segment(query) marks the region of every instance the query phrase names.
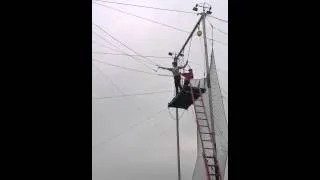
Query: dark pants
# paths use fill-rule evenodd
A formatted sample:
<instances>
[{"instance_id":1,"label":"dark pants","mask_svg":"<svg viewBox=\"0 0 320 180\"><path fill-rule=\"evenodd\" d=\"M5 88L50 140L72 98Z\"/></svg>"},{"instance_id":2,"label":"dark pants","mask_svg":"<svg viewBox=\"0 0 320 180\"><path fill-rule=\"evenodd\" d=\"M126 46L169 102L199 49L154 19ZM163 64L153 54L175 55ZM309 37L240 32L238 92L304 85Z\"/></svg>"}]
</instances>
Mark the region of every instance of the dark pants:
<instances>
[{"instance_id":1,"label":"dark pants","mask_svg":"<svg viewBox=\"0 0 320 180\"><path fill-rule=\"evenodd\" d=\"M180 84L181 79L180 75L178 76L174 76L174 84L175 82L176 93L178 94L179 91L178 90L179 88L181 92L182 88L181 83Z\"/></svg>"},{"instance_id":2,"label":"dark pants","mask_svg":"<svg viewBox=\"0 0 320 180\"><path fill-rule=\"evenodd\" d=\"M190 82L189 80L185 80L184 83L184 87L188 86Z\"/></svg>"}]
</instances>

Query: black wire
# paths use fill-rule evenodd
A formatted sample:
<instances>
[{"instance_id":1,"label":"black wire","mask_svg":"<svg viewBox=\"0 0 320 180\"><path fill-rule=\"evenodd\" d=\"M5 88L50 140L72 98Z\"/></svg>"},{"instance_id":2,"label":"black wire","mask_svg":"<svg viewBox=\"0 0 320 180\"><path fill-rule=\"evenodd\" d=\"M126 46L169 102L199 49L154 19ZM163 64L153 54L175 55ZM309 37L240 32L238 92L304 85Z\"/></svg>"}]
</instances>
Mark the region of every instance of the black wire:
<instances>
[{"instance_id":1,"label":"black wire","mask_svg":"<svg viewBox=\"0 0 320 180\"><path fill-rule=\"evenodd\" d=\"M102 99L117 98L121 97L134 96L146 95L155 94L161 93L172 92L172 90L168 90L164 91L152 92L147 93L143 93L131 94L127 94L120 96L111 96L103 97L99 97L91 98L97 100Z\"/></svg>"},{"instance_id":2,"label":"black wire","mask_svg":"<svg viewBox=\"0 0 320 180\"><path fill-rule=\"evenodd\" d=\"M118 55L132 56L143 57L157 58L170 59L171 59L171 57L159 56L152 56L138 55L133 55L123 54L125 53L121 54L112 53L104 52L91 52L94 54L103 54Z\"/></svg>"},{"instance_id":3,"label":"black wire","mask_svg":"<svg viewBox=\"0 0 320 180\"><path fill-rule=\"evenodd\" d=\"M154 7L141 5L132 4L124 3L114 2L102 0L94 0L97 1L104 2L113 4L117 4L131 6L137 7L146 8L152 9L159 10L169 11L182 13L193 14L197 14L197 12L186 11L178 10L163 8ZM218 18L214 16L211 15L207 17L209 17L214 18L223 22L228 23L228 21L220 18Z\"/></svg>"},{"instance_id":4,"label":"black wire","mask_svg":"<svg viewBox=\"0 0 320 180\"><path fill-rule=\"evenodd\" d=\"M153 68L141 61L141 60L129 55L129 54L125 52L120 50L120 48L116 46L107 40L103 37L101 36L97 33L93 31L93 33L94 33L103 40L114 47L115 47L125 54L126 54L136 61L142 64L151 69L153 69Z\"/></svg>"},{"instance_id":5,"label":"black wire","mask_svg":"<svg viewBox=\"0 0 320 180\"><path fill-rule=\"evenodd\" d=\"M167 27L177 30L182 32L189 33L189 32L179 28L171 26L171 25L164 24L153 20L149 19L139 16L138 16L134 14L123 11L109 6L96 3L96 4L109 8L114 10L128 15L135 16L135 17L143 19L157 24Z\"/></svg>"},{"instance_id":6,"label":"black wire","mask_svg":"<svg viewBox=\"0 0 320 180\"><path fill-rule=\"evenodd\" d=\"M165 24L152 20L139 16L138 16L134 14L123 11L109 6L96 3L97 4L103 6L107 8L109 8L122 13L133 16L149 21L163 26L173 29L186 33L191 33L189 32L176 27L174 27L170 25ZM224 45L226 45L228 44L214 39L211 39L207 38L207 39L215 41Z\"/></svg>"},{"instance_id":7,"label":"black wire","mask_svg":"<svg viewBox=\"0 0 320 180\"><path fill-rule=\"evenodd\" d=\"M209 16L208 17L216 19L226 23L228 23L228 21L220 18L215 17L211 15Z\"/></svg>"},{"instance_id":8,"label":"black wire","mask_svg":"<svg viewBox=\"0 0 320 180\"><path fill-rule=\"evenodd\" d=\"M92 52L92 54L101 54L116 55L120 55L132 57L133 56L140 56L138 55L133 55L123 54L125 53L121 54L114 53L102 52ZM167 59L171 60L171 57L159 56L143 56L146 57L156 58L163 59ZM192 61L190 61L188 62L195 65L202 66L198 63L196 63Z\"/></svg>"},{"instance_id":9,"label":"black wire","mask_svg":"<svg viewBox=\"0 0 320 180\"><path fill-rule=\"evenodd\" d=\"M131 68L121 66L112 64L102 61L94 59L91 59L94 61L105 64L116 67L124 69L131 71L143 73L152 75L163 76L167 76L171 77L171 75L165 75L154 73L143 71Z\"/></svg>"},{"instance_id":10,"label":"black wire","mask_svg":"<svg viewBox=\"0 0 320 180\"><path fill-rule=\"evenodd\" d=\"M93 148L97 148L102 145L107 143L120 136L128 132L133 129L139 125L140 125L147 122L154 121L153 117L154 117L159 114L165 110L166 110L167 107L166 107L161 110L157 112L153 115L148 117L147 119L146 117L146 120L136 123L132 125L127 129L109 138L108 139L101 142L94 146Z\"/></svg>"},{"instance_id":11,"label":"black wire","mask_svg":"<svg viewBox=\"0 0 320 180\"><path fill-rule=\"evenodd\" d=\"M216 27L213 26L211 22L207 19L206 18L207 21L211 26L213 28L226 35L227 35L229 34L225 32Z\"/></svg>"},{"instance_id":12,"label":"black wire","mask_svg":"<svg viewBox=\"0 0 320 180\"><path fill-rule=\"evenodd\" d=\"M93 31L94 35L95 34L100 38L109 44L118 49L120 49L120 48L113 44L102 36L97 33L98 32Z\"/></svg>"},{"instance_id":13,"label":"black wire","mask_svg":"<svg viewBox=\"0 0 320 180\"><path fill-rule=\"evenodd\" d=\"M112 84L122 95L126 95L112 80L104 73L98 68L94 65L93 64L94 69L95 67L101 75L112 83Z\"/></svg>"},{"instance_id":14,"label":"black wire","mask_svg":"<svg viewBox=\"0 0 320 180\"><path fill-rule=\"evenodd\" d=\"M226 35L227 35L229 34L223 31L218 28L215 27L215 29L216 29L220 32Z\"/></svg>"},{"instance_id":15,"label":"black wire","mask_svg":"<svg viewBox=\"0 0 320 180\"><path fill-rule=\"evenodd\" d=\"M183 13L194 14L198 14L195 12L185 11L177 10L162 8L153 7L140 5L131 4L123 3L114 2L102 0L94 0L97 1L109 3L116 4L125 5L139 7L153 9L158 10L162 10L176 12Z\"/></svg>"},{"instance_id":16,"label":"black wire","mask_svg":"<svg viewBox=\"0 0 320 180\"><path fill-rule=\"evenodd\" d=\"M168 112L172 120L176 121L176 117L175 119L174 117L170 111L170 110L168 106ZM180 121L183 116L185 111L182 111L182 115L181 113L180 117L177 118L179 119Z\"/></svg>"},{"instance_id":17,"label":"black wire","mask_svg":"<svg viewBox=\"0 0 320 180\"><path fill-rule=\"evenodd\" d=\"M114 51L121 52L121 51L108 47L102 44L97 44L100 45L102 47L109 49ZM93 53L94 53L94 52L93 51ZM96 53L96 52L95 51L95 53ZM123 52L123 54L124 54L124 53Z\"/></svg>"},{"instance_id":18,"label":"black wire","mask_svg":"<svg viewBox=\"0 0 320 180\"><path fill-rule=\"evenodd\" d=\"M110 37L124 46L128 49L135 53L135 54L140 55L140 54L131 48L129 47L125 44L113 36L100 26L94 23L93 24L105 33L110 36ZM151 62L155 65L156 65L158 64L149 59L144 57L144 59L145 59Z\"/></svg>"}]
</instances>

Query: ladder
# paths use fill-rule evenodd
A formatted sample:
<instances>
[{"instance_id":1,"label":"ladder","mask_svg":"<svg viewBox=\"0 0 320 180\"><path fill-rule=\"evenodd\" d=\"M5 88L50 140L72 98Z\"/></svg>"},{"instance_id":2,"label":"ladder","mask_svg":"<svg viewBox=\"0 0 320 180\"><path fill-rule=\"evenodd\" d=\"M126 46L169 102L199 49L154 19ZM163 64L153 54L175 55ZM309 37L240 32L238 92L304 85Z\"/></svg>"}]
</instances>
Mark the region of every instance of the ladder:
<instances>
[{"instance_id":1,"label":"ladder","mask_svg":"<svg viewBox=\"0 0 320 180\"><path fill-rule=\"evenodd\" d=\"M198 99L194 100L194 95L193 88L191 88L191 92L194 109L196 118L197 129L198 133L201 143L202 151L202 155L204 160L204 164L206 168L207 179L210 180L220 180L219 171L217 166L216 152L213 133L210 127L207 116L202 95L200 95ZM201 92L199 87L198 86L199 90L199 94Z\"/></svg>"}]
</instances>

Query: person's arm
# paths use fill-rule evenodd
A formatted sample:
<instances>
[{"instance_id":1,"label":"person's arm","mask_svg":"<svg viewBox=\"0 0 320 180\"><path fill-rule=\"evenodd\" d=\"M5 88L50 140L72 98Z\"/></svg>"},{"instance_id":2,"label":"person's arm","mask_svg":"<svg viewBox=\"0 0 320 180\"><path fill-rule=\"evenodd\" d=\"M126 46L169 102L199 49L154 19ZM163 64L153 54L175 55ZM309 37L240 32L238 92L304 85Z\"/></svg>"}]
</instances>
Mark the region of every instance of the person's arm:
<instances>
[{"instance_id":1,"label":"person's arm","mask_svg":"<svg viewBox=\"0 0 320 180\"><path fill-rule=\"evenodd\" d=\"M188 62L188 60L187 60L184 66L178 66L179 69L183 69L187 66Z\"/></svg>"},{"instance_id":2,"label":"person's arm","mask_svg":"<svg viewBox=\"0 0 320 180\"><path fill-rule=\"evenodd\" d=\"M186 78L191 77L193 77L193 74L191 73L181 73L182 76Z\"/></svg>"},{"instance_id":3,"label":"person's arm","mask_svg":"<svg viewBox=\"0 0 320 180\"><path fill-rule=\"evenodd\" d=\"M160 66L158 66L158 68L167 70L171 71L172 68L168 68Z\"/></svg>"}]
</instances>

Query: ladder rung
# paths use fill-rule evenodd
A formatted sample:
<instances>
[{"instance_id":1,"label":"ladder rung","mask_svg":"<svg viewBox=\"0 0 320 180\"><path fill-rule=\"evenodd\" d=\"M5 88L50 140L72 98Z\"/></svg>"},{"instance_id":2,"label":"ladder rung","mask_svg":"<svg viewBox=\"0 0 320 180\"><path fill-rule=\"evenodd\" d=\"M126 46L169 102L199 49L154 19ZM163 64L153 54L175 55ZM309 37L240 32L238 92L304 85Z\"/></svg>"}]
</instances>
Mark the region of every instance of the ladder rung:
<instances>
[{"instance_id":1,"label":"ladder rung","mask_svg":"<svg viewBox=\"0 0 320 180\"><path fill-rule=\"evenodd\" d=\"M195 103L194 106L194 108L200 107L201 108L205 108L204 104L202 103Z\"/></svg>"},{"instance_id":2,"label":"ladder rung","mask_svg":"<svg viewBox=\"0 0 320 180\"><path fill-rule=\"evenodd\" d=\"M200 139L203 141L210 141L211 142L212 141L211 138L207 138L203 137Z\"/></svg>"},{"instance_id":3,"label":"ladder rung","mask_svg":"<svg viewBox=\"0 0 320 180\"><path fill-rule=\"evenodd\" d=\"M211 139L204 139L201 141L210 141L211 143Z\"/></svg>"},{"instance_id":4,"label":"ladder rung","mask_svg":"<svg viewBox=\"0 0 320 180\"><path fill-rule=\"evenodd\" d=\"M213 133L207 132L201 132L199 133L206 134L211 134Z\"/></svg>"},{"instance_id":5,"label":"ladder rung","mask_svg":"<svg viewBox=\"0 0 320 180\"><path fill-rule=\"evenodd\" d=\"M202 125L198 125L201 127L208 127L210 126Z\"/></svg>"},{"instance_id":6,"label":"ladder rung","mask_svg":"<svg viewBox=\"0 0 320 180\"><path fill-rule=\"evenodd\" d=\"M214 156L205 156L205 158L214 158Z\"/></svg>"},{"instance_id":7,"label":"ladder rung","mask_svg":"<svg viewBox=\"0 0 320 180\"><path fill-rule=\"evenodd\" d=\"M195 107L203 107L205 106L195 105Z\"/></svg>"},{"instance_id":8,"label":"ladder rung","mask_svg":"<svg viewBox=\"0 0 320 180\"><path fill-rule=\"evenodd\" d=\"M206 135L208 133L201 133L201 135ZM211 140L210 136L209 138L206 139ZM206 138L201 138L204 139Z\"/></svg>"},{"instance_id":9,"label":"ladder rung","mask_svg":"<svg viewBox=\"0 0 320 180\"><path fill-rule=\"evenodd\" d=\"M201 138L202 141L206 141L211 142L211 139L205 139Z\"/></svg>"},{"instance_id":10,"label":"ladder rung","mask_svg":"<svg viewBox=\"0 0 320 180\"><path fill-rule=\"evenodd\" d=\"M206 120L208 119L198 118L196 119L201 120Z\"/></svg>"},{"instance_id":11,"label":"ladder rung","mask_svg":"<svg viewBox=\"0 0 320 180\"><path fill-rule=\"evenodd\" d=\"M215 149L213 148L202 148L205 149Z\"/></svg>"},{"instance_id":12,"label":"ladder rung","mask_svg":"<svg viewBox=\"0 0 320 180\"><path fill-rule=\"evenodd\" d=\"M212 139L210 138L206 138L201 136L201 140L202 139L206 141L210 141ZM203 135L205 134L200 134Z\"/></svg>"},{"instance_id":13,"label":"ladder rung","mask_svg":"<svg viewBox=\"0 0 320 180\"><path fill-rule=\"evenodd\" d=\"M201 135L209 135L211 133L202 133L200 132ZM210 138L209 137L209 139L210 139Z\"/></svg>"}]
</instances>

